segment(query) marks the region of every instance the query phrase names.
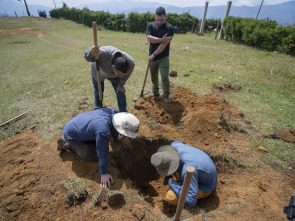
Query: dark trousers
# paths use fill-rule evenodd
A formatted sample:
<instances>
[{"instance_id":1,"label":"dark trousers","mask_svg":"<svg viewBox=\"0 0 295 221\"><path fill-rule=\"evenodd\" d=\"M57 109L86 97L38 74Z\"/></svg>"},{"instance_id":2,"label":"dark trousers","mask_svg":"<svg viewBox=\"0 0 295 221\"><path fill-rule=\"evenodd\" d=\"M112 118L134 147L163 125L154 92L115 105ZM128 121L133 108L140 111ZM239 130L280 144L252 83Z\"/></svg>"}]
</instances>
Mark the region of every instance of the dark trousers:
<instances>
[{"instance_id":1,"label":"dark trousers","mask_svg":"<svg viewBox=\"0 0 295 221\"><path fill-rule=\"evenodd\" d=\"M75 143L77 142L69 141L65 140L65 141L63 144L64 148L68 150L82 158L89 161L98 161L98 158L96 149L96 145L95 141L90 141Z\"/></svg>"}]
</instances>

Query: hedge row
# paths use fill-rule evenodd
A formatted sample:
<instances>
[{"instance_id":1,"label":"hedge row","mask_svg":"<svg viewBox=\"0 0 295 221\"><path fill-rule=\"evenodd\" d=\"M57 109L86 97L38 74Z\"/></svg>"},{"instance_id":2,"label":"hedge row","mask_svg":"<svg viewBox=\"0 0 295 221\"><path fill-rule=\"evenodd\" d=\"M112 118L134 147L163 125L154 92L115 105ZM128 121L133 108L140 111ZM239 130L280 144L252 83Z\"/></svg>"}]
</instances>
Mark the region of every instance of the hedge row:
<instances>
[{"instance_id":1,"label":"hedge row","mask_svg":"<svg viewBox=\"0 0 295 221\"><path fill-rule=\"evenodd\" d=\"M98 28L104 28L110 30L137 33L144 33L148 22L154 21L154 14L149 12L145 13L137 13L135 12L129 13L127 17L123 14L110 14L109 12L99 11L92 11L86 8L82 10L73 8L69 9L65 4L64 8L54 9L50 11L50 16L54 18L62 18L70 20L91 27L94 20L98 24ZM193 31L199 22L199 19L193 16L188 13L184 13L179 15L175 13L167 13L167 22L173 25L175 33L185 33ZM217 25L217 19L208 19L205 24L204 31L213 30Z\"/></svg>"},{"instance_id":2,"label":"hedge row","mask_svg":"<svg viewBox=\"0 0 295 221\"><path fill-rule=\"evenodd\" d=\"M285 26L278 25L276 21L257 20L250 18L245 18L235 17L229 16L224 21L224 34L226 38L234 41L243 43L250 46L274 51L278 51L295 56L295 28L291 26L283 27Z\"/></svg>"}]
</instances>

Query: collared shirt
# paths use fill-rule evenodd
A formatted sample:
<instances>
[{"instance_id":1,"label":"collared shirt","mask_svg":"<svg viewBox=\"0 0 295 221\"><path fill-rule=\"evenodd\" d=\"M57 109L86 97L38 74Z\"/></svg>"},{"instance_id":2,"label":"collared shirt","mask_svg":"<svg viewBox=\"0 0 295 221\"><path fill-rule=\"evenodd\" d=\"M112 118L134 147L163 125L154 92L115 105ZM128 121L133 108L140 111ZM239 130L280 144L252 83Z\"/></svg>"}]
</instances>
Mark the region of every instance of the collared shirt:
<instances>
[{"instance_id":1,"label":"collared shirt","mask_svg":"<svg viewBox=\"0 0 295 221\"><path fill-rule=\"evenodd\" d=\"M167 37L173 37L174 33L173 26L167 22L165 22L160 28L156 23L156 21L152 21L154 22L149 22L146 29L146 35L150 35L155 37L162 38L167 32ZM157 60L164 57L169 56L170 44L170 42L169 42L165 49L159 54L156 56L154 60ZM161 43L150 43L149 54L150 55L151 55L156 51L160 44Z\"/></svg>"},{"instance_id":2,"label":"collared shirt","mask_svg":"<svg viewBox=\"0 0 295 221\"><path fill-rule=\"evenodd\" d=\"M186 204L191 207L193 207L197 204L198 194L198 188L206 192L210 192L216 187L217 183L217 172L213 162L209 156L203 151L194 147L184 144L178 141L176 141L171 144L172 147L176 149L179 155L180 162L178 168L181 180L184 181L185 176L187 167L190 166L194 167L195 171L193 175L188 193L186 199ZM179 197L182 189L182 185L178 184L174 179L169 185L169 186L174 193Z\"/></svg>"},{"instance_id":3,"label":"collared shirt","mask_svg":"<svg viewBox=\"0 0 295 221\"><path fill-rule=\"evenodd\" d=\"M62 132L66 140L72 141L76 143L82 143L86 141L96 141L96 149L99 160L99 170L102 175L108 172L108 164L109 142L110 137L116 142L119 134L113 125L112 120L114 114L118 113L118 111L114 109L108 108L102 108L91 111L87 113L82 113L76 116L69 121L64 127Z\"/></svg>"},{"instance_id":4,"label":"collared shirt","mask_svg":"<svg viewBox=\"0 0 295 221\"><path fill-rule=\"evenodd\" d=\"M126 58L129 64L129 67L126 74L123 78L120 78L118 86L120 88L122 88L131 75L134 69L135 65L134 59L128 54L112 46L102 46L101 48L100 46L99 63L99 67L100 71L101 81L103 81L107 78L110 79L114 78L118 78L119 76L115 74L114 70L112 68L112 64L115 54L119 53L120 54ZM90 49L85 51L84 56L85 60L91 62L91 71L92 75L97 82L97 72L95 60L95 57L91 55Z\"/></svg>"}]
</instances>

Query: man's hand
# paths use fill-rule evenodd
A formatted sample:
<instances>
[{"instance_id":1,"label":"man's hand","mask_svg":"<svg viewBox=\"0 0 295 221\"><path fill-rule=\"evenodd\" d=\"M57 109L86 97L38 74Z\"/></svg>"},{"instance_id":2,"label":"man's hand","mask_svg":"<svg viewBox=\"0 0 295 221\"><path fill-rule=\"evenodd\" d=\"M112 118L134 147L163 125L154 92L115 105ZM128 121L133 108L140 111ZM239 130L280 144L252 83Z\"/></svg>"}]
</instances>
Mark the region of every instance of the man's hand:
<instances>
[{"instance_id":1,"label":"man's hand","mask_svg":"<svg viewBox=\"0 0 295 221\"><path fill-rule=\"evenodd\" d=\"M166 176L164 179L163 184L166 185L170 184L170 183L172 180L173 179L171 175L170 176Z\"/></svg>"},{"instance_id":2,"label":"man's hand","mask_svg":"<svg viewBox=\"0 0 295 221\"><path fill-rule=\"evenodd\" d=\"M110 179L113 180L112 176L109 174L101 174L101 182L100 187L104 187L109 188L110 186Z\"/></svg>"},{"instance_id":3,"label":"man's hand","mask_svg":"<svg viewBox=\"0 0 295 221\"><path fill-rule=\"evenodd\" d=\"M99 58L100 48L99 50L100 46L99 45L97 46L93 46L90 51L92 56L96 57L98 59Z\"/></svg>"},{"instance_id":4,"label":"man's hand","mask_svg":"<svg viewBox=\"0 0 295 221\"><path fill-rule=\"evenodd\" d=\"M155 58L154 54L153 54L149 56L148 59L149 60L151 61L155 59Z\"/></svg>"},{"instance_id":5,"label":"man's hand","mask_svg":"<svg viewBox=\"0 0 295 221\"><path fill-rule=\"evenodd\" d=\"M121 140L122 139L124 135L119 133L118 138L118 140Z\"/></svg>"},{"instance_id":6,"label":"man's hand","mask_svg":"<svg viewBox=\"0 0 295 221\"><path fill-rule=\"evenodd\" d=\"M126 90L124 86L121 88L118 87L117 89L117 93L120 92L122 92L124 95L126 92Z\"/></svg>"},{"instance_id":7,"label":"man's hand","mask_svg":"<svg viewBox=\"0 0 295 221\"><path fill-rule=\"evenodd\" d=\"M162 41L162 42L168 44L172 38L173 37L167 37L168 34L167 33L163 36Z\"/></svg>"}]
</instances>

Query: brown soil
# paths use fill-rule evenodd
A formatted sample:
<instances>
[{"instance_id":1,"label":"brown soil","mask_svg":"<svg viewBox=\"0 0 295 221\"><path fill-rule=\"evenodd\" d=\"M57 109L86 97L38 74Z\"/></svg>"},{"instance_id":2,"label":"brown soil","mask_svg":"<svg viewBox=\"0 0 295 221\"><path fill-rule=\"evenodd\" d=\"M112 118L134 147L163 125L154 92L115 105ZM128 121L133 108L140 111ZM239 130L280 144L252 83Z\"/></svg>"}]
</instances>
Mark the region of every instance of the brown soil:
<instances>
[{"instance_id":1,"label":"brown soil","mask_svg":"<svg viewBox=\"0 0 295 221\"><path fill-rule=\"evenodd\" d=\"M29 28L20 28L18 29L0 29L0 33L3 34L7 34L12 35L16 34L21 33L36 34L38 38L39 37L43 37L44 35L44 34L36 30L33 30Z\"/></svg>"},{"instance_id":2,"label":"brown soil","mask_svg":"<svg viewBox=\"0 0 295 221\"><path fill-rule=\"evenodd\" d=\"M69 152L59 153L56 149L56 142L62 131L60 130L52 142L45 142L40 139L37 133L31 130L26 130L12 138L0 143L0 199L0 220L172 220L176 210L174 206L168 206L164 199L168 187L162 184L164 178L159 176L149 162L150 157L156 150L160 146L177 140L204 150L210 155L214 162L218 171L218 185L215 191L206 199L199 200L196 208L184 207L181 218L183 219L199 215L205 220L286 220L286 216L283 212L283 207L288 205L291 194L295 187L295 173L283 174L262 163L258 157L259 149L254 147L248 138L247 131L255 129L240 111L221 96L213 95L199 96L184 88L175 87L172 91L171 98L172 104L165 104L163 100L155 102L151 97L137 101L135 105L135 114L141 121L140 136L135 139L125 138L117 144L111 143L109 167L114 179L111 188L120 192L109 196L108 200L103 201L98 205L94 205L93 197L100 189L100 176L97 172L98 168L97 162L90 162L83 160ZM76 205L70 206L65 199L65 190L62 185L62 181L76 177L81 178L87 186L88 194L86 200ZM290 162L294 172L294 163Z\"/></svg>"}]
</instances>

